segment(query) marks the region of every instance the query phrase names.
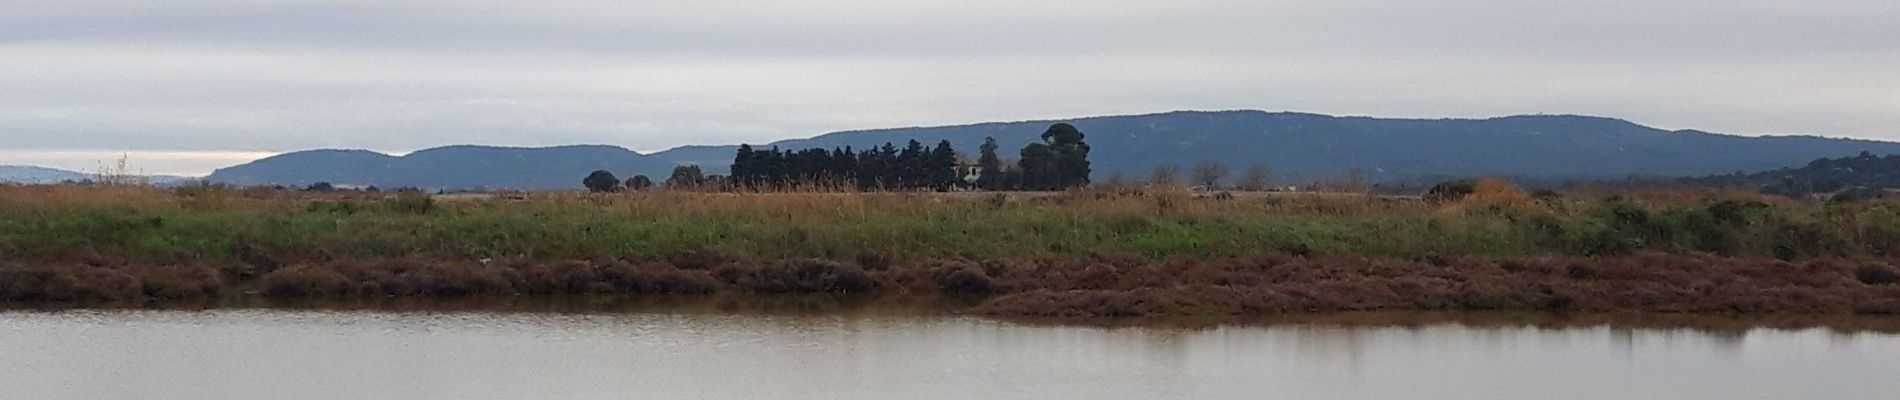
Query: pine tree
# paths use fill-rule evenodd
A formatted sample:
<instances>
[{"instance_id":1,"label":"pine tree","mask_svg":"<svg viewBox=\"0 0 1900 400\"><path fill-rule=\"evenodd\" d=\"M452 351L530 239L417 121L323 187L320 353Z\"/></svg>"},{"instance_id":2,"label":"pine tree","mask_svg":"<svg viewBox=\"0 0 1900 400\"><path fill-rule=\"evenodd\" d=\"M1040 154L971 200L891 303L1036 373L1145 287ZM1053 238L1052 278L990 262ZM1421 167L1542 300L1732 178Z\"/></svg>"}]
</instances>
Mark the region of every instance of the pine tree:
<instances>
[{"instance_id":1,"label":"pine tree","mask_svg":"<svg viewBox=\"0 0 1900 400\"><path fill-rule=\"evenodd\" d=\"M1058 123L1053 125L1041 135L1042 142L1029 144L1022 150L1019 164L1023 171L1024 177L1023 188L1033 190L1054 190L1071 187L1089 184L1090 164L1087 158L1090 148L1083 140L1085 136L1072 125L1065 123Z\"/></svg>"}]
</instances>

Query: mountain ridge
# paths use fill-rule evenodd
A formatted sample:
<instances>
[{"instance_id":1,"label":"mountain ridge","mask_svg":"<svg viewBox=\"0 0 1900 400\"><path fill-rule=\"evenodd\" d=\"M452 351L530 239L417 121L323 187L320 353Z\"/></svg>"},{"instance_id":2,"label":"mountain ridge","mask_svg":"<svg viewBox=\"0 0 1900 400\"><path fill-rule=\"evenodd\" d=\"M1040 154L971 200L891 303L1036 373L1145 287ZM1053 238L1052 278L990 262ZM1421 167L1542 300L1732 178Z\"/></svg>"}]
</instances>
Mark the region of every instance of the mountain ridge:
<instances>
[{"instance_id":1,"label":"mountain ridge","mask_svg":"<svg viewBox=\"0 0 1900 400\"><path fill-rule=\"evenodd\" d=\"M1006 151L1004 158L1015 158L1010 150L1032 141L1049 122L1072 122L1088 134L1098 155L1110 155L1120 161L1097 157L1097 180L1116 174L1133 179L1143 178L1155 165L1172 165L1185 170L1202 159L1221 162L1237 169L1252 163L1266 164L1289 182L1341 178L1355 166L1368 170L1399 170L1374 179L1389 180L1413 176L1527 175L1612 178L1634 175L1688 176L1799 165L1815 158L1849 155L1865 150L1887 153L1900 152L1900 145L1890 142L1805 135L1738 136L1691 129L1661 130L1623 119L1572 114L1545 114L1474 118L1387 118L1250 110L1182 111L1134 115L839 131L807 138L782 140L753 146L793 149L811 147L862 146L917 138L930 143L949 135L955 148L969 152L985 136L997 136ZM1498 138L1543 136L1564 138L1572 144L1540 143L1541 148L1519 153L1473 151L1490 145L1482 140L1440 150L1465 156L1400 154L1413 145L1401 143L1433 134L1445 135L1448 125ZM1582 157L1561 168L1534 168L1543 156L1560 155L1600 139L1623 140L1632 145L1663 140L1719 143L1686 143L1663 149L1624 146L1596 149L1606 154L1646 151L1655 154L1624 156L1626 165L1603 168L1591 157ZM652 154L678 162L708 164L708 171L720 171L737 145L680 147ZM1760 153L1781 150L1779 145L1754 146L1735 156L1714 155L1716 159L1702 164L1671 161L1706 144L1734 147L1769 142L1794 144L1794 151L1777 157ZM1299 136L1301 140L1280 142L1309 149L1279 153L1247 139ZM1101 138L1118 141L1122 136L1151 138L1139 146L1103 146ZM1223 136L1236 146L1192 142L1196 137L1215 138ZM1220 122L1249 121L1253 126L1223 127ZM1144 126L1114 126L1127 121L1155 121ZM1214 122L1182 127L1181 121L1214 120ZM1329 135L1309 135L1315 126ZM1506 160L1485 165L1471 160ZM1151 140L1166 133L1176 135L1160 140Z\"/></svg>"},{"instance_id":2,"label":"mountain ridge","mask_svg":"<svg viewBox=\"0 0 1900 400\"><path fill-rule=\"evenodd\" d=\"M69 181L79 182L92 180L97 178L98 174L48 167L28 165L0 165L0 183L17 184L51 184ZM131 177L144 179L155 184L169 184L193 179L189 177L166 175L137 175Z\"/></svg>"},{"instance_id":3,"label":"mountain ridge","mask_svg":"<svg viewBox=\"0 0 1900 400\"><path fill-rule=\"evenodd\" d=\"M1256 163L1270 167L1279 183L1342 179L1357 168L1375 183L1444 176L1538 176L1570 179L1619 178L1635 175L1698 176L1799 166L1817 158L1848 156L1864 151L1880 154L1900 154L1900 143L1810 135L1740 136L1690 129L1664 130L1617 118L1569 114L1518 115L1482 118L1385 118L1252 110L1180 111L1132 115L849 130L753 145L788 149L850 147L860 150L885 143L950 141L959 151L973 154L984 137L997 137L1005 159L1017 158L1015 149L1036 140L1048 124L1068 121L1087 133L1097 181L1118 175L1131 180L1144 179L1155 166L1171 165L1185 171L1201 161L1221 162L1236 171ZM215 171L208 179L239 184L308 184L320 181L343 184L445 188L575 189L588 171L608 169L623 178L640 173L662 181L673 165L698 164L709 174L725 174L738 145L689 145L643 154L618 146L594 144L539 147L456 145L424 149L398 156L361 150L330 149L289 153Z\"/></svg>"},{"instance_id":4,"label":"mountain ridge","mask_svg":"<svg viewBox=\"0 0 1900 400\"><path fill-rule=\"evenodd\" d=\"M90 177L90 175L74 171L54 168L26 165L0 165L0 183L16 183L25 184L48 183L56 183L68 180L76 181Z\"/></svg>"},{"instance_id":5,"label":"mountain ridge","mask_svg":"<svg viewBox=\"0 0 1900 400\"><path fill-rule=\"evenodd\" d=\"M335 185L432 188L437 189L522 189L539 190L576 188L586 172L594 169L652 171L671 169L672 163L651 158L621 147L608 145L571 145L540 147L524 147L473 145L451 145L418 150L400 155L353 149L327 149L286 153L214 171L205 180L240 185L283 185L300 186L323 182Z\"/></svg>"},{"instance_id":6,"label":"mountain ridge","mask_svg":"<svg viewBox=\"0 0 1900 400\"><path fill-rule=\"evenodd\" d=\"M1877 156L1867 151L1855 156L1817 159L1798 167L1789 167L1757 172L1683 178L1683 182L1702 185L1739 188L1767 193L1794 196L1821 194L1849 193L1855 196L1887 196L1887 190L1900 189L1900 155Z\"/></svg>"}]
</instances>

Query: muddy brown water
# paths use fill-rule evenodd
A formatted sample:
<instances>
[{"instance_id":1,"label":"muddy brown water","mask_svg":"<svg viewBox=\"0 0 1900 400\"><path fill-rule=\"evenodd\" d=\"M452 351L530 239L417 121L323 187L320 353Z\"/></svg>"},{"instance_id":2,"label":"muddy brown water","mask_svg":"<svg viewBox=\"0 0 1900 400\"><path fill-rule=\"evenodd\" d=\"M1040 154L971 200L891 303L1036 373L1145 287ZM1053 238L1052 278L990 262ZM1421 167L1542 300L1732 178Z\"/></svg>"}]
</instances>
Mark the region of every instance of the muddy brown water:
<instances>
[{"instance_id":1,"label":"muddy brown water","mask_svg":"<svg viewBox=\"0 0 1900 400\"><path fill-rule=\"evenodd\" d=\"M819 312L733 310L729 307L536 311L384 306L380 307L0 310L0 397L29 399L1110 399L1890 399L1900 397L1900 335L1884 331L1725 325L1718 329L1585 322L1556 324L1518 319L1482 320L1364 317L1239 324L1129 324L1110 326L1014 322L938 313L869 311Z\"/></svg>"}]
</instances>

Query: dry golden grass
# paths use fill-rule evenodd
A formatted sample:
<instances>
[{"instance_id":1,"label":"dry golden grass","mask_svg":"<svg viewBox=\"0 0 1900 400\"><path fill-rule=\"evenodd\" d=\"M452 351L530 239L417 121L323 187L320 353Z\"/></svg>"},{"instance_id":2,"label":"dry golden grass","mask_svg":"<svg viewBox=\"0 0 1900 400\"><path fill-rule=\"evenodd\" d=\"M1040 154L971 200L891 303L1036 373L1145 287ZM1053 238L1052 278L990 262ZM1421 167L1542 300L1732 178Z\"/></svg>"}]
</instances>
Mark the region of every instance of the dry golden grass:
<instances>
[{"instance_id":1,"label":"dry golden grass","mask_svg":"<svg viewBox=\"0 0 1900 400\"><path fill-rule=\"evenodd\" d=\"M1459 202L1464 205L1473 206L1525 207L1534 203L1533 198L1514 184L1501 179L1491 178L1484 178L1474 181L1474 191Z\"/></svg>"},{"instance_id":2,"label":"dry golden grass","mask_svg":"<svg viewBox=\"0 0 1900 400\"><path fill-rule=\"evenodd\" d=\"M1055 192L874 192L834 191L826 186L760 191L649 190L616 193L540 192L502 196L483 194L433 196L442 207L491 208L507 212L571 208L620 212L631 216L687 218L710 215L742 215L788 222L852 220L872 215L929 215L987 209L1030 207L1054 210L1079 217L1138 215L1166 217L1202 217L1316 215L1354 218L1434 214L1450 216L1507 209L1551 208L1505 180L1477 179L1473 193L1456 202L1434 205L1410 196L1382 196L1356 193L1280 192L1204 193L1177 186L1146 187L1129 185L1106 185ZM396 198L395 192L307 192L261 188L194 187L167 189L145 186L84 186L68 185L0 186L0 207L21 210L59 210L89 208L117 208L138 210L273 211L300 211L316 202L373 202ZM1734 190L1687 187L1643 190L1585 187L1562 193L1569 202L1590 205L1613 197L1652 207L1693 207L1723 200L1755 201L1775 206L1794 207L1814 202Z\"/></svg>"}]
</instances>

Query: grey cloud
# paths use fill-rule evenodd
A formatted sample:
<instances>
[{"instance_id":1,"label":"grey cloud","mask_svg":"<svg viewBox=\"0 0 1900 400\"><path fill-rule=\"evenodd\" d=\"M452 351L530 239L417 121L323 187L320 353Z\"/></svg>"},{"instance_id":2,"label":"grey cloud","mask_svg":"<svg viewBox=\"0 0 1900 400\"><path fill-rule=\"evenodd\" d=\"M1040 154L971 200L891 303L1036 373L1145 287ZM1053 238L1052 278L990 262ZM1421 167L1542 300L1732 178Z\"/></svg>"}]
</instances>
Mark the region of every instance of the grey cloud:
<instances>
[{"instance_id":1,"label":"grey cloud","mask_svg":"<svg viewBox=\"0 0 1900 400\"><path fill-rule=\"evenodd\" d=\"M1747 134L1800 133L1900 140L1900 76L1889 72L1900 59L1900 3L1885 1L1346 1L606 2L410 1L1 1L0 70L0 149L284 151L315 147L356 147L398 152L451 143L522 145L605 143L652 151L682 144L763 141L846 129L1202 109L1246 108L1387 116L1486 116L1536 112L1610 115L1668 128L1694 128Z\"/></svg>"}]
</instances>

